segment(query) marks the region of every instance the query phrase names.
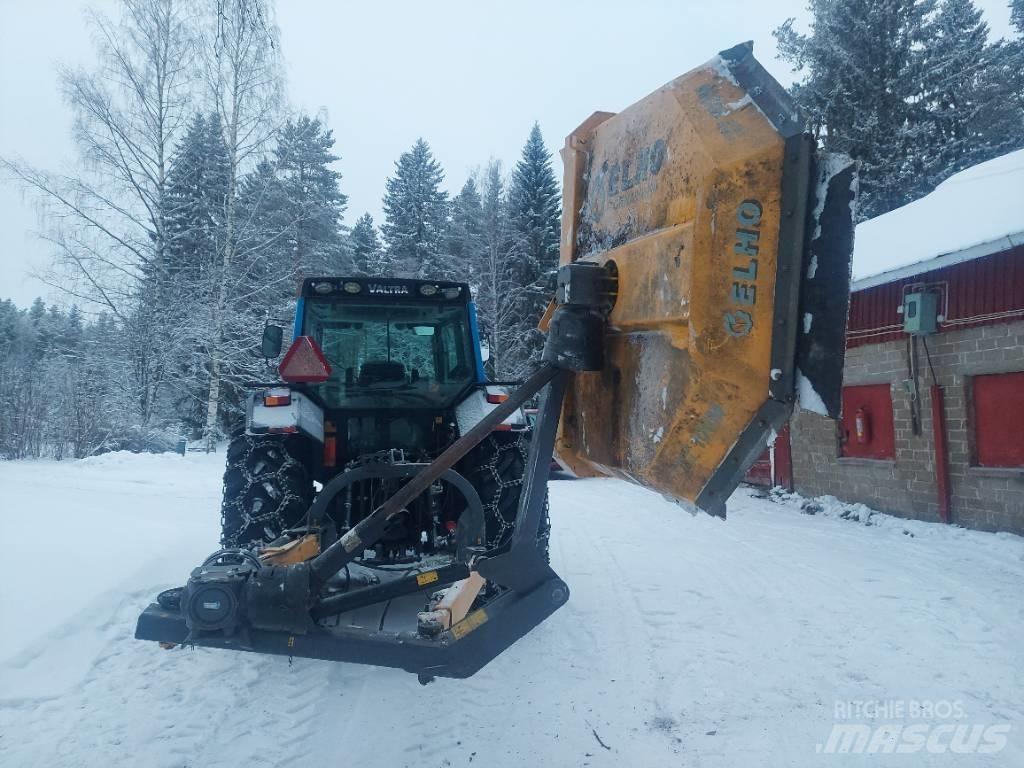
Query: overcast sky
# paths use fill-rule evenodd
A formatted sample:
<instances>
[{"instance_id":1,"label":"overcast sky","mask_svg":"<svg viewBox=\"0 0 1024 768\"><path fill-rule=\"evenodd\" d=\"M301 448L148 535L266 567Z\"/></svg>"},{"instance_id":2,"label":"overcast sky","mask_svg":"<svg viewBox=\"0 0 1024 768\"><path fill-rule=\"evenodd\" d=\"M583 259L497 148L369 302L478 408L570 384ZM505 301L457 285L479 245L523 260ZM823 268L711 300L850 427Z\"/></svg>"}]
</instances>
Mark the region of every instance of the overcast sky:
<instances>
[{"instance_id":1,"label":"overcast sky","mask_svg":"<svg viewBox=\"0 0 1024 768\"><path fill-rule=\"evenodd\" d=\"M594 110L617 111L726 48L753 39L758 59L787 86L794 77L776 57L771 31L791 15L806 22L805 0L702 0L698 2L642 0L560 2L525 0L497 4L472 0L423 2L278 0L277 11L292 107L310 112L324 112L335 136L343 189L350 199L344 222L351 225L361 213L369 211L378 223L385 178L391 174L396 157L422 135L444 167L448 191L457 192L469 172L492 157L513 164L534 120L539 121L561 177L557 152L568 133ZM70 116L56 88L56 64L91 64L92 44L82 15L87 6L116 10L115 0L0 0L0 155L21 158L50 169L68 168L74 161ZM47 248L32 234L40 228L33 206L9 180L0 176L0 296L25 306L37 294L56 301L61 297L30 276L48 261ZM996 37L1009 34L1008 0L978 0Z\"/></svg>"}]
</instances>

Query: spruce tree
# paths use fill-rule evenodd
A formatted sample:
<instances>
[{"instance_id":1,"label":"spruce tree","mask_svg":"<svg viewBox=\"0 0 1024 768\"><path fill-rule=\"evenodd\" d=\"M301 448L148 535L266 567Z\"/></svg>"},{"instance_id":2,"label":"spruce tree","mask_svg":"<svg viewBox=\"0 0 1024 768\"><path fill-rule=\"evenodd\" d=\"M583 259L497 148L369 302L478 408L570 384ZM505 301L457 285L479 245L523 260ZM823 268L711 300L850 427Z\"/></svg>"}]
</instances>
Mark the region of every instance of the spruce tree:
<instances>
[{"instance_id":1,"label":"spruce tree","mask_svg":"<svg viewBox=\"0 0 1024 768\"><path fill-rule=\"evenodd\" d=\"M239 288L246 293L257 291L261 301L273 305L292 295L299 269L295 253L293 225L295 221L292 203L272 161L264 157L241 179L237 204L238 218L245 224L237 235L238 263L243 266Z\"/></svg>"},{"instance_id":2,"label":"spruce tree","mask_svg":"<svg viewBox=\"0 0 1024 768\"><path fill-rule=\"evenodd\" d=\"M387 256L397 274L404 276L432 276L444 261L445 235L448 213L447 193L439 188L445 177L440 165L434 158L428 144L420 137L409 151L402 153L396 162L394 175L387 179L383 204L385 220L382 230L386 244Z\"/></svg>"},{"instance_id":3,"label":"spruce tree","mask_svg":"<svg viewBox=\"0 0 1024 768\"><path fill-rule=\"evenodd\" d=\"M171 160L165 197L166 247L166 264L158 265L151 279L168 281L166 286L177 300L181 298L181 290L195 292L218 260L218 250L223 240L224 207L228 189L226 148L222 140L220 118L214 113L207 117L199 113L194 118Z\"/></svg>"},{"instance_id":4,"label":"spruce tree","mask_svg":"<svg viewBox=\"0 0 1024 768\"><path fill-rule=\"evenodd\" d=\"M1011 0L1011 22L1016 34L1014 39L1003 43L1003 55L999 57L999 70L996 75L1004 84L1006 100L1017 117L1017 129L1015 142L1016 146L1024 146L1024 0Z\"/></svg>"},{"instance_id":5,"label":"spruce tree","mask_svg":"<svg viewBox=\"0 0 1024 768\"><path fill-rule=\"evenodd\" d=\"M543 339L535 327L554 289L559 253L560 225L560 191L552 165L552 156L545 146L539 124L534 123L518 163L513 171L509 193L509 216L513 240L510 252L522 289L519 293L515 322L517 336L524 341L515 364L521 367L536 359L541 349Z\"/></svg>"},{"instance_id":6,"label":"spruce tree","mask_svg":"<svg viewBox=\"0 0 1024 768\"><path fill-rule=\"evenodd\" d=\"M303 116L285 123L273 153L275 169L280 182L283 208L281 213L289 223L284 234L297 273L307 276L315 274L336 274L346 271L347 248L341 230L341 221L348 197L341 193L339 185L341 175L329 166L340 158L331 151L335 143L332 132L318 120Z\"/></svg>"},{"instance_id":7,"label":"spruce tree","mask_svg":"<svg viewBox=\"0 0 1024 768\"><path fill-rule=\"evenodd\" d=\"M203 397L208 387L209 377L204 355L208 345L204 335L210 319L209 310L215 300L222 265L221 252L225 239L225 210L228 193L228 159L219 116L196 114L171 160L165 198L166 245L164 261L147 274L138 308L133 323L147 329L147 336L153 338L161 351L159 373L169 384L170 409L188 430L196 433L203 422Z\"/></svg>"},{"instance_id":8,"label":"spruce tree","mask_svg":"<svg viewBox=\"0 0 1024 768\"><path fill-rule=\"evenodd\" d=\"M524 283L553 288L553 274L557 270L561 211L559 187L553 170L551 153L546 149L538 122L534 124L512 176L510 191L510 213L512 226L520 244Z\"/></svg>"},{"instance_id":9,"label":"spruce tree","mask_svg":"<svg viewBox=\"0 0 1024 768\"><path fill-rule=\"evenodd\" d=\"M928 27L927 43L922 48L921 105L927 110L926 163L929 186L935 186L953 173L1001 154L1015 146L1021 117L1011 99L1007 99L1006 83L1000 72L1001 59L1008 54L1005 44L988 45L988 26L972 0L943 0Z\"/></svg>"},{"instance_id":10,"label":"spruce tree","mask_svg":"<svg viewBox=\"0 0 1024 768\"><path fill-rule=\"evenodd\" d=\"M46 313L46 307L41 297L37 297L33 302L28 312L28 317L33 327L39 328L44 321Z\"/></svg>"},{"instance_id":11,"label":"spruce tree","mask_svg":"<svg viewBox=\"0 0 1024 768\"><path fill-rule=\"evenodd\" d=\"M775 31L781 57L806 75L794 89L794 96L807 115L812 129L827 150L846 153L860 161L859 218L869 218L903 205L926 191L927 117L920 103L920 82L922 71L922 48L927 36L926 18L932 3L918 0L811 0L812 23L809 35L796 32L792 18Z\"/></svg>"},{"instance_id":12,"label":"spruce tree","mask_svg":"<svg viewBox=\"0 0 1024 768\"><path fill-rule=\"evenodd\" d=\"M361 275L372 275L379 266L380 244L377 232L372 216L368 213L364 213L356 222L351 231L350 236L355 273Z\"/></svg>"},{"instance_id":13,"label":"spruce tree","mask_svg":"<svg viewBox=\"0 0 1024 768\"><path fill-rule=\"evenodd\" d=\"M531 354L534 348L533 332L524 321L524 308L531 305L532 291L523 283L517 239L511 220L511 201L500 163L493 159L482 172L476 185L480 192L481 204L481 246L479 255L469 272L476 299L482 337L487 340L491 353L488 365L490 375L499 379L518 379L529 372Z\"/></svg>"},{"instance_id":14,"label":"spruce tree","mask_svg":"<svg viewBox=\"0 0 1024 768\"><path fill-rule=\"evenodd\" d=\"M447 249L453 277L461 279L470 274L481 258L483 246L483 211L481 197L474 179L470 177L465 183L459 193L452 199L452 215L447 237Z\"/></svg>"}]
</instances>

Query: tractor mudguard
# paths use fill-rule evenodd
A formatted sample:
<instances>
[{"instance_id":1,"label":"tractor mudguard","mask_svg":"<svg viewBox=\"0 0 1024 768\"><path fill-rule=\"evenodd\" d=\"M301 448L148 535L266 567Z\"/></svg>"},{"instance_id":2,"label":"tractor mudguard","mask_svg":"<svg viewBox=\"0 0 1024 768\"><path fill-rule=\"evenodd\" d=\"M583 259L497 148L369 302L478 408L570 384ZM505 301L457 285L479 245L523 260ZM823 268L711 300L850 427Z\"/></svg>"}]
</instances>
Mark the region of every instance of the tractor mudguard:
<instances>
[{"instance_id":1,"label":"tractor mudguard","mask_svg":"<svg viewBox=\"0 0 1024 768\"><path fill-rule=\"evenodd\" d=\"M801 385L838 410L853 233L853 163L842 157L818 157L789 96L753 58L750 44L743 44L678 78L618 114L596 112L568 137L562 155L565 167L561 263L589 262L607 266L618 274L618 295L605 332L605 365L600 372L574 376L564 403L556 453L577 475L610 475L629 480L716 515L725 515L725 502L774 430L786 423L794 403L798 369L806 379ZM827 207L829 218L826 234L816 224ZM815 165L820 163L827 174L819 184Z\"/></svg>"},{"instance_id":2,"label":"tractor mudguard","mask_svg":"<svg viewBox=\"0 0 1024 768\"><path fill-rule=\"evenodd\" d=\"M246 426L248 434L252 435L302 433L320 443L324 443L324 420L323 409L305 394L286 387L272 387L265 390L254 391L247 396ZM282 404L269 406L264 403L272 398Z\"/></svg>"}]
</instances>

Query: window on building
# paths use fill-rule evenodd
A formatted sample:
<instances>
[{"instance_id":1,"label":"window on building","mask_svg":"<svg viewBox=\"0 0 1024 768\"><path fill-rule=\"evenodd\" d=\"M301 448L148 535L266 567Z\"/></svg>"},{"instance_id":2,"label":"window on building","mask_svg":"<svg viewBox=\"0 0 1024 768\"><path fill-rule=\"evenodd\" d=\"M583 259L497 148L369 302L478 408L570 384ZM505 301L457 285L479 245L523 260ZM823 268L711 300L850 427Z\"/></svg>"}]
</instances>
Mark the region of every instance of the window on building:
<instances>
[{"instance_id":1,"label":"window on building","mask_svg":"<svg viewBox=\"0 0 1024 768\"><path fill-rule=\"evenodd\" d=\"M973 441L973 464L983 467L1024 467L1024 372L981 375L972 377L971 386Z\"/></svg>"},{"instance_id":2,"label":"window on building","mask_svg":"<svg viewBox=\"0 0 1024 768\"><path fill-rule=\"evenodd\" d=\"M890 384L885 384L843 387L843 412L840 429L841 456L850 458L895 459L895 442L892 398Z\"/></svg>"}]
</instances>

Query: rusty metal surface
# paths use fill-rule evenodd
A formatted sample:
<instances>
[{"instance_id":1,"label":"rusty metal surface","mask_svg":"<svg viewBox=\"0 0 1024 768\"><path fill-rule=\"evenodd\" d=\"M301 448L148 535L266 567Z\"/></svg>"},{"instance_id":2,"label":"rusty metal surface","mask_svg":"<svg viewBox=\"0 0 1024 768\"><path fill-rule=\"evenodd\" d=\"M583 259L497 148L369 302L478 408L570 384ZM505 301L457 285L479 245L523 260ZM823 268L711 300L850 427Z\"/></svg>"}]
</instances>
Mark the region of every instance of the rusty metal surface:
<instances>
[{"instance_id":1,"label":"rusty metal surface","mask_svg":"<svg viewBox=\"0 0 1024 768\"><path fill-rule=\"evenodd\" d=\"M731 489L760 451L756 444L787 415L791 403L798 275L802 258L809 148L799 135L794 111L782 90L753 59L749 47L738 47L673 81L618 114L596 113L569 136L562 154L565 165L562 261L614 262L619 274L619 297L609 319L605 368L599 373L576 375L567 395L557 447L557 456L578 474L619 476L722 515L725 499L708 500Z\"/></svg>"}]
</instances>

